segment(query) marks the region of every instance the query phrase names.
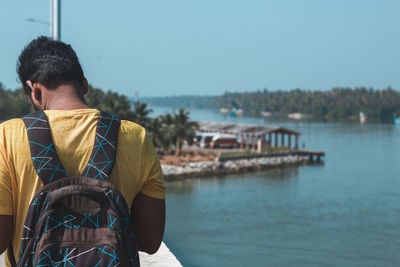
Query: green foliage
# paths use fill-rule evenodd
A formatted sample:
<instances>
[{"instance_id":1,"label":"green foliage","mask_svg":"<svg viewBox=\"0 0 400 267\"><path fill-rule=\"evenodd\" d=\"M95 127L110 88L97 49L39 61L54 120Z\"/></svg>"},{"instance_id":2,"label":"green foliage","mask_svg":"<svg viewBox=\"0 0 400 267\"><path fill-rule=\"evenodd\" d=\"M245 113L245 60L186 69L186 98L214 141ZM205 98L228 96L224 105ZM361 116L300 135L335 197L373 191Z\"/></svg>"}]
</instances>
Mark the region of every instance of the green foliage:
<instances>
[{"instance_id":1,"label":"green foliage","mask_svg":"<svg viewBox=\"0 0 400 267\"><path fill-rule=\"evenodd\" d=\"M215 109L216 107L216 96L170 96L168 97L147 97L140 99L146 102L153 106L172 107L196 108L200 108Z\"/></svg>"},{"instance_id":2,"label":"green foliage","mask_svg":"<svg viewBox=\"0 0 400 267\"><path fill-rule=\"evenodd\" d=\"M90 84L88 93L85 98L88 105L93 108L114 114L120 118L125 120L129 120L137 123L146 128L150 127L151 121L149 114L153 111L150 109L148 109L147 103L136 101L133 106L133 110L131 104L127 97L119 94L110 90L106 93L101 89L92 87Z\"/></svg>"},{"instance_id":3,"label":"green foliage","mask_svg":"<svg viewBox=\"0 0 400 267\"><path fill-rule=\"evenodd\" d=\"M383 90L368 89L363 87L353 89L349 88L334 88L328 91L316 91L295 89L290 91L269 91L266 89L254 92L234 93L227 92L221 96L184 96L148 98L145 100L151 104L157 106L187 107L219 109L220 108L238 108L243 109L246 115L253 116L259 116L262 111L272 112L276 116L286 117L288 113L298 112L312 115L313 119L342 120L358 117L361 110L371 119L384 120L391 120L393 112L400 114L400 92L396 91L389 87Z\"/></svg>"},{"instance_id":4,"label":"green foliage","mask_svg":"<svg viewBox=\"0 0 400 267\"><path fill-rule=\"evenodd\" d=\"M283 116L289 113L298 112L312 115L314 119L321 119L340 120L358 117L361 110L371 119L377 119L390 120L394 111L399 113L400 109L400 93L390 88L379 90L367 89L363 87L357 89L343 88L335 88L329 91L307 91L298 89L290 91L277 91L271 92L267 90L254 92L238 93L226 93L215 101L219 107L228 107L226 108L238 107L243 109L247 115L255 116L259 116L261 111L267 111Z\"/></svg>"},{"instance_id":5,"label":"green foliage","mask_svg":"<svg viewBox=\"0 0 400 267\"><path fill-rule=\"evenodd\" d=\"M190 112L186 111L182 108L180 108L178 113L174 114L173 127L172 132L173 130L173 135L175 138L175 144L176 154L179 154L183 143L185 141L191 144L195 136L195 129L198 128L198 124L196 122L190 121L189 122L189 118Z\"/></svg>"},{"instance_id":6,"label":"green foliage","mask_svg":"<svg viewBox=\"0 0 400 267\"><path fill-rule=\"evenodd\" d=\"M168 153L174 149L176 154L180 154L181 149L184 142L187 142L188 144L192 144L198 124L194 121L190 121L190 113L181 108L178 113L161 115L151 120L148 128L149 132L152 137L154 145L158 148L161 152Z\"/></svg>"},{"instance_id":7,"label":"green foliage","mask_svg":"<svg viewBox=\"0 0 400 267\"><path fill-rule=\"evenodd\" d=\"M146 128L148 128L149 124L151 123L151 119L147 116L153 111L152 109L148 109L148 107L147 103L136 101L134 103L134 110L132 120Z\"/></svg>"},{"instance_id":8,"label":"green foliage","mask_svg":"<svg viewBox=\"0 0 400 267\"><path fill-rule=\"evenodd\" d=\"M17 89L13 91L5 89L0 82L0 120L2 121L17 117L20 117L33 111L28 99L24 92L22 88Z\"/></svg>"},{"instance_id":9,"label":"green foliage","mask_svg":"<svg viewBox=\"0 0 400 267\"><path fill-rule=\"evenodd\" d=\"M161 152L168 153L174 150L179 155L183 143L186 142L191 143L195 135L195 131L198 126L196 123L189 120L189 115L190 113L181 108L178 113L161 115L152 119L148 115L153 111L148 108L147 103L136 101L133 106L133 109L128 99L124 96L111 91L105 93L100 89L89 86L89 91L86 100L89 106L95 108L112 113L123 119L134 121L146 128L156 148Z\"/></svg>"},{"instance_id":10,"label":"green foliage","mask_svg":"<svg viewBox=\"0 0 400 267\"><path fill-rule=\"evenodd\" d=\"M94 88L89 85L89 89L88 93L85 98L88 105L93 108L114 114L115 115L122 119L135 121L136 115L132 109L131 104L126 96L119 94L110 90L106 93L98 88Z\"/></svg>"},{"instance_id":11,"label":"green foliage","mask_svg":"<svg viewBox=\"0 0 400 267\"><path fill-rule=\"evenodd\" d=\"M193 140L198 125L189 119L190 113L181 108L178 113L161 115L155 118L150 118L149 115L152 111L148 107L147 103L135 101L133 108L127 97L112 91L105 92L99 88L95 88L89 85L89 91L85 98L88 105L93 108L114 114L122 119L134 121L147 129L153 141L156 148L161 152L168 153L174 150L179 153L183 143L186 142L190 144ZM6 120L11 118L20 117L33 111L28 99L23 90L19 89L13 91L5 89L0 82L0 120Z\"/></svg>"}]
</instances>

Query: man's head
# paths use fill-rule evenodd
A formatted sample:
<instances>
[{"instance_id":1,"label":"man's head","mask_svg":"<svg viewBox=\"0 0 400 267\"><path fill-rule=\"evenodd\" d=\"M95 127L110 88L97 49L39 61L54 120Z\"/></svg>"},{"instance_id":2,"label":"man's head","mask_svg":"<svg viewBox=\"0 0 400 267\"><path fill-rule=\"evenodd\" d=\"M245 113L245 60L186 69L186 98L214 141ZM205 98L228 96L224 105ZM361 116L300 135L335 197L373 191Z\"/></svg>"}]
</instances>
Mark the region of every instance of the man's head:
<instances>
[{"instance_id":1,"label":"man's head","mask_svg":"<svg viewBox=\"0 0 400 267\"><path fill-rule=\"evenodd\" d=\"M82 98L87 89L87 82L84 76L83 71L76 54L71 46L60 41L56 41L47 37L41 36L29 43L20 54L17 65L17 70L20 81L25 91L30 98L35 98L32 94L35 89L40 87L48 92L53 91L64 85L74 88L78 97ZM38 94L44 93L42 89Z\"/></svg>"}]
</instances>

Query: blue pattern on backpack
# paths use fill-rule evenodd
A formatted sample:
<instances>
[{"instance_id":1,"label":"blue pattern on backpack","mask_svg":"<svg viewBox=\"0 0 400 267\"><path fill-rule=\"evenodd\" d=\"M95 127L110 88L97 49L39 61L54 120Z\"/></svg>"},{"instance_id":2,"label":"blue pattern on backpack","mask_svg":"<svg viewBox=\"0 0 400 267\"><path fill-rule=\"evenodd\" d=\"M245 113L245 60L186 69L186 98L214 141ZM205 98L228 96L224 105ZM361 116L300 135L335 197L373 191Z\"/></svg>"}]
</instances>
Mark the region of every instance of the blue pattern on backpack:
<instances>
[{"instance_id":1,"label":"blue pattern on backpack","mask_svg":"<svg viewBox=\"0 0 400 267\"><path fill-rule=\"evenodd\" d=\"M116 151L117 141L116 137L110 135L111 130L117 123L119 127L119 119L113 115L104 113L101 113L99 121L95 138L95 142L92 153L87 166L81 175L91 177L98 179L107 180L109 177L108 169L112 169L115 159L115 157L109 155L109 151Z\"/></svg>"}]
</instances>

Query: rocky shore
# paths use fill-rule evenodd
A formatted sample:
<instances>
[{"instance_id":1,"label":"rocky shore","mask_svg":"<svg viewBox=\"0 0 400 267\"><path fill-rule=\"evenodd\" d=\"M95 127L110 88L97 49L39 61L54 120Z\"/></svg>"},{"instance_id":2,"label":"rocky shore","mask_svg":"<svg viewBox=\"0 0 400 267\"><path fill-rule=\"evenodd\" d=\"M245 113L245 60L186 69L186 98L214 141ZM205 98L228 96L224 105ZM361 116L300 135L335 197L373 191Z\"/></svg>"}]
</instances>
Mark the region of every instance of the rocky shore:
<instances>
[{"instance_id":1,"label":"rocky shore","mask_svg":"<svg viewBox=\"0 0 400 267\"><path fill-rule=\"evenodd\" d=\"M235 158L229 159L225 158L223 159L217 158L213 161L205 161L185 163L180 166L167 165L163 164L162 167L163 173L166 180L172 180L199 177L230 174L244 172L255 171L269 168L293 165L302 165L310 162L308 155L286 154L281 155L277 155L261 157Z\"/></svg>"}]
</instances>

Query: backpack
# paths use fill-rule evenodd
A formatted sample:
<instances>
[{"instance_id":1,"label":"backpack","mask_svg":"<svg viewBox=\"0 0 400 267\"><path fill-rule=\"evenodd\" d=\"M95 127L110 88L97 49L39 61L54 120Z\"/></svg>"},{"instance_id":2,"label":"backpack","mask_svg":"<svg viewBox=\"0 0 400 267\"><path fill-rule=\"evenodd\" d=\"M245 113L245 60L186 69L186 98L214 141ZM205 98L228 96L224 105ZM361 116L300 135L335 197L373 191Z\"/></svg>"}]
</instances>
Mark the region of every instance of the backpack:
<instances>
[{"instance_id":1,"label":"backpack","mask_svg":"<svg viewBox=\"0 0 400 267\"><path fill-rule=\"evenodd\" d=\"M94 147L88 163L81 176L77 177L70 177L64 169L57 155L52 139L46 115L42 110L23 117L27 131L33 164L39 177L44 185L37 193L30 204L25 221L17 266L83 266L87 267L114 266L139 266L139 255L133 226L134 222L125 199L115 186L108 182L116 156L118 131L120 124L120 120L114 116L101 111L98 121ZM12 263L16 266L12 256Z\"/></svg>"}]
</instances>

